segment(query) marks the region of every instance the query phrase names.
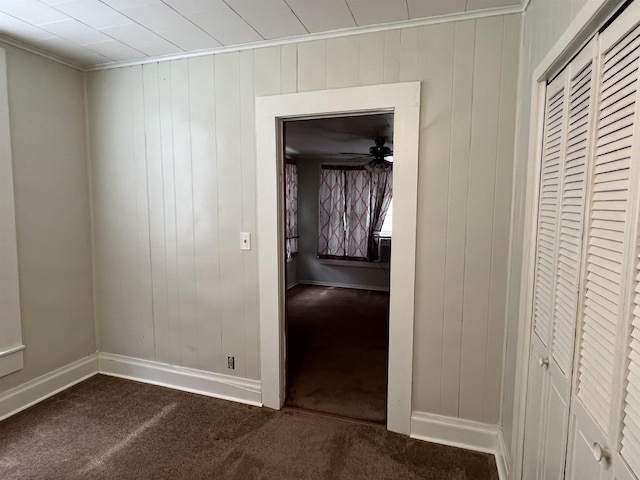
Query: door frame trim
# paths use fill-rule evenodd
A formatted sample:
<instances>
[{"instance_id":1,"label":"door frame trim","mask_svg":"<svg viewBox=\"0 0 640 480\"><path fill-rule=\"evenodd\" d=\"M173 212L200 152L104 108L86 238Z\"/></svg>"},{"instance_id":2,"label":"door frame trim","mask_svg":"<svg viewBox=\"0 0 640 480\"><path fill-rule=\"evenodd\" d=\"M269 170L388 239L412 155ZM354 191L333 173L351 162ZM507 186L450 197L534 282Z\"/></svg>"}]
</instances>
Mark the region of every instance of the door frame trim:
<instances>
[{"instance_id":1,"label":"door frame trim","mask_svg":"<svg viewBox=\"0 0 640 480\"><path fill-rule=\"evenodd\" d=\"M288 118L327 116L338 116L359 112L394 111L394 208L390 299L387 428L398 433L409 434L411 423L416 245L417 193L420 105L420 81L256 97L256 168L258 228L257 234L258 262L262 404L276 410L283 406L285 391L285 377L284 304L285 296L282 188L283 182L281 121Z\"/></svg>"}]
</instances>

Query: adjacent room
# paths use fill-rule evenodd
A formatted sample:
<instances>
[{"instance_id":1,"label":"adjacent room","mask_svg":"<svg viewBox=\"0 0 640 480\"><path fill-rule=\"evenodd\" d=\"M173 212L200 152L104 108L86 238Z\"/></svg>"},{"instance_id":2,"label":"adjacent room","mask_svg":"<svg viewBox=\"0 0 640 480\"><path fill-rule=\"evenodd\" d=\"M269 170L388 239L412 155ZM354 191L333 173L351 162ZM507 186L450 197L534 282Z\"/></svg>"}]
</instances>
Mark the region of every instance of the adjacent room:
<instances>
[{"instance_id":1,"label":"adjacent room","mask_svg":"<svg viewBox=\"0 0 640 480\"><path fill-rule=\"evenodd\" d=\"M640 243L640 0L0 0L0 479L386 478L456 480L638 480L640 476Z\"/></svg>"},{"instance_id":2,"label":"adjacent room","mask_svg":"<svg viewBox=\"0 0 640 480\"><path fill-rule=\"evenodd\" d=\"M314 119L287 120L283 125L285 159L285 231L287 391L286 405L378 423L386 424L390 265L392 233L393 171L393 112Z\"/></svg>"}]
</instances>

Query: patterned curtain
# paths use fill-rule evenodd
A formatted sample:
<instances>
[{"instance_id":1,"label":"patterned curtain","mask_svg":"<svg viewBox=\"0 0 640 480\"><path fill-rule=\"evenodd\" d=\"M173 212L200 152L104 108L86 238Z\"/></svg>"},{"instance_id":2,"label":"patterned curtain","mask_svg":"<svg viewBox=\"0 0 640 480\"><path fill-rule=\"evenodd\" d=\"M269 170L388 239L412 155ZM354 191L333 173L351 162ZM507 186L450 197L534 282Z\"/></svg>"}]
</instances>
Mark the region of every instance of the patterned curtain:
<instances>
[{"instance_id":1,"label":"patterned curtain","mask_svg":"<svg viewBox=\"0 0 640 480\"><path fill-rule=\"evenodd\" d=\"M367 258L368 239L370 222L370 202L371 176L366 170L362 169L345 171L346 183L345 193L346 213L346 257Z\"/></svg>"},{"instance_id":2,"label":"patterned curtain","mask_svg":"<svg viewBox=\"0 0 640 480\"><path fill-rule=\"evenodd\" d=\"M294 164L287 163L285 167L285 186L286 190L285 194L286 212L285 226L286 246L286 258L292 258L298 251L298 183L297 166Z\"/></svg>"},{"instance_id":3,"label":"patterned curtain","mask_svg":"<svg viewBox=\"0 0 640 480\"><path fill-rule=\"evenodd\" d=\"M378 239L375 237L374 232L379 232L382 228L387 211L392 198L392 190L393 178L392 165L376 165L372 167L368 167L371 176L370 219L368 234L368 253L367 258L370 260L376 260L378 256Z\"/></svg>"},{"instance_id":4,"label":"patterned curtain","mask_svg":"<svg viewBox=\"0 0 640 480\"><path fill-rule=\"evenodd\" d=\"M321 170L319 190L319 225L318 252L321 255L334 256L345 256L345 178L343 170L324 166Z\"/></svg>"}]
</instances>

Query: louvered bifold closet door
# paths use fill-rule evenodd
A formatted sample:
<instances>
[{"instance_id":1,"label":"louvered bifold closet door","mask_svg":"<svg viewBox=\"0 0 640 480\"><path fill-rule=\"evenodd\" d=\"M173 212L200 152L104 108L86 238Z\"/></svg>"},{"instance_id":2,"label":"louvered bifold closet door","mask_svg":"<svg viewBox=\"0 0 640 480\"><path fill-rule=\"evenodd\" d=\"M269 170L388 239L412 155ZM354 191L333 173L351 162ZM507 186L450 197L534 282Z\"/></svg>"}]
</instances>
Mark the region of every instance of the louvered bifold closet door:
<instances>
[{"instance_id":1,"label":"louvered bifold closet door","mask_svg":"<svg viewBox=\"0 0 640 480\"><path fill-rule=\"evenodd\" d=\"M640 62L640 2L634 2L599 37L599 46L595 148L591 176L585 246L586 250L581 321L578 334L579 344L576 354L576 397L572 405L572 424L571 429L572 459L568 465L569 479L576 480L602 479L637 480L640 472L628 470L623 451L631 458L637 459L640 453L637 447L637 428L631 419L636 418L632 400L623 424L621 408L624 397L623 377L628 362L626 341L630 322L632 275L636 265L637 224L639 182L638 133L638 69ZM638 383L631 382L628 389L632 394Z\"/></svg>"},{"instance_id":2,"label":"louvered bifold closet door","mask_svg":"<svg viewBox=\"0 0 640 480\"><path fill-rule=\"evenodd\" d=\"M545 109L545 118L543 148L540 182L540 196L539 200L534 305L534 332L545 347L549 345L550 332L553 327L554 298L558 236L559 208L560 200L562 157L565 135L565 103L566 99L565 76L561 76L554 80L547 88L547 97Z\"/></svg>"},{"instance_id":3,"label":"louvered bifold closet door","mask_svg":"<svg viewBox=\"0 0 640 480\"><path fill-rule=\"evenodd\" d=\"M562 174L562 191L560 207L560 220L557 268L557 279L552 340L552 357L562 374L567 379L571 376L573 359L575 330L582 251L587 166L590 156L590 131L592 127L592 116L594 96L593 61L595 42L591 42L585 49L571 64L568 91L567 135Z\"/></svg>"},{"instance_id":4,"label":"louvered bifold closet door","mask_svg":"<svg viewBox=\"0 0 640 480\"><path fill-rule=\"evenodd\" d=\"M640 478L640 260L636 254L636 263L634 285L632 318L627 372L625 380L625 391L622 424L622 434L620 454L628 467L636 478ZM640 252L639 244L636 252Z\"/></svg>"},{"instance_id":5,"label":"louvered bifold closet door","mask_svg":"<svg viewBox=\"0 0 640 480\"><path fill-rule=\"evenodd\" d=\"M618 457L614 459L614 476L616 480L640 479L640 260L638 256L640 251L640 210L639 205L640 187L640 48L640 6L636 1L622 20L630 24L632 28L627 27L624 22L620 28L630 31L621 42L607 53L607 58L612 66L617 65L617 78L624 78L619 89L620 107L618 115L623 128L625 149L630 159L634 176L632 177L634 209L630 244L632 245L626 272L630 282L624 304L628 309L624 323L619 331L623 337L621 363L625 373L622 382L622 410L619 414L612 436L621 443L617 446Z\"/></svg>"},{"instance_id":6,"label":"louvered bifold closet door","mask_svg":"<svg viewBox=\"0 0 640 480\"><path fill-rule=\"evenodd\" d=\"M598 109L597 141L588 234L587 276L579 363L578 396L585 408L603 431L607 431L610 418L614 371L617 328L621 318L622 293L627 213L630 183L635 105L635 96L637 77L637 62L630 62L627 44L623 42L605 54L603 58Z\"/></svg>"}]
</instances>

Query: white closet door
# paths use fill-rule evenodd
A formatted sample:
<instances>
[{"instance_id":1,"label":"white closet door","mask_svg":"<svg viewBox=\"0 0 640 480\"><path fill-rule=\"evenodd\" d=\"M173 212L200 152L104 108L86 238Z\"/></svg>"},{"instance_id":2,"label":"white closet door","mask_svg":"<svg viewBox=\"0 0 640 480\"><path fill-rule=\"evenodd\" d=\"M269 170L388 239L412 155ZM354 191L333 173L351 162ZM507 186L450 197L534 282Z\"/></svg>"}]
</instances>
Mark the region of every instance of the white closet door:
<instances>
[{"instance_id":1,"label":"white closet door","mask_svg":"<svg viewBox=\"0 0 640 480\"><path fill-rule=\"evenodd\" d=\"M562 73L548 86L545 113L544 143L541 168L538 219L534 305L534 331L539 341L546 347L550 344L550 337L553 325L554 300L558 235L562 158L565 140L566 118L566 73Z\"/></svg>"},{"instance_id":2,"label":"white closet door","mask_svg":"<svg viewBox=\"0 0 640 480\"><path fill-rule=\"evenodd\" d=\"M569 104L567 92L568 70L565 70L548 85L546 96L542 160L540 178L534 302L534 334L532 339L529 369L530 373L528 389L527 432L525 442L524 479L532 479L545 478L545 473L549 465L558 463L558 459L551 459L556 453L549 450L548 445L557 443L558 432L548 427L549 377L547 370L551 364L550 360L555 328L555 299L558 282L558 274L563 275L558 268L559 255L558 251L563 201L563 181L565 177L565 161Z\"/></svg>"},{"instance_id":3,"label":"white closet door","mask_svg":"<svg viewBox=\"0 0 640 480\"><path fill-rule=\"evenodd\" d=\"M595 108L595 86L594 63L597 51L597 42L594 38L568 66L567 101L568 105L566 137L562 166L562 184L559 220L558 249L553 324L548 368L549 380L546 408L548 415L543 443L545 452L542 479L558 479L564 476L569 420L569 407L571 395L575 330L583 253L582 249L587 171L591 156L593 123Z\"/></svg>"},{"instance_id":4,"label":"white closet door","mask_svg":"<svg viewBox=\"0 0 640 480\"><path fill-rule=\"evenodd\" d=\"M613 477L611 453L617 442L616 434L612 429L612 419L617 417L621 389L618 380L621 368L619 355L625 321L628 271L635 242L629 242L631 198L632 155L637 136L635 134L638 70L638 31L628 33L640 17L638 7L640 3L636 2L600 36L600 48L595 158L592 175L586 244L586 267L578 350L576 357L577 378L571 425L571 453L568 465L568 479L583 480Z\"/></svg>"}]
</instances>

